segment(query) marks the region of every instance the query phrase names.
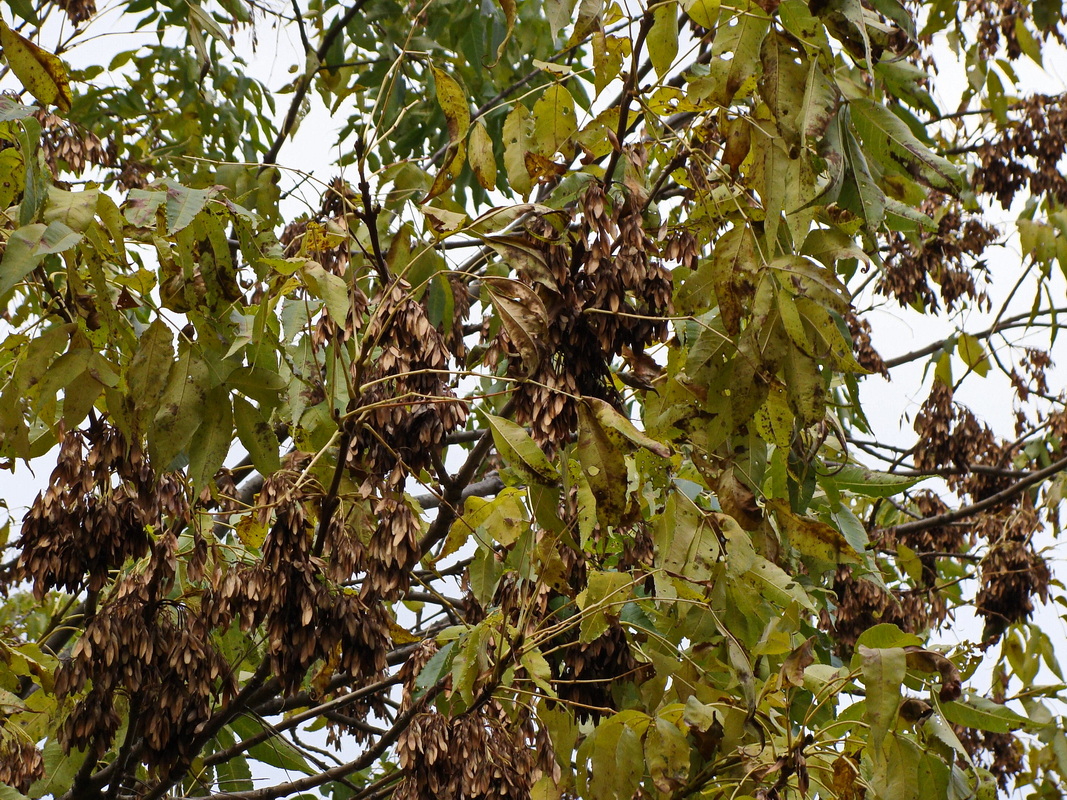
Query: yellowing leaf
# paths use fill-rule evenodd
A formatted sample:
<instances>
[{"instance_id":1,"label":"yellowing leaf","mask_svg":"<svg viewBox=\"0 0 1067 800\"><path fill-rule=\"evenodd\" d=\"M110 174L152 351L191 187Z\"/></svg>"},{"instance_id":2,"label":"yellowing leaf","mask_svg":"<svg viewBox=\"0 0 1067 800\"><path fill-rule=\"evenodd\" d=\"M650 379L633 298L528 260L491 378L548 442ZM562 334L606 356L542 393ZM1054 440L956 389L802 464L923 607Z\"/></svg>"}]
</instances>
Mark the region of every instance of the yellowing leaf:
<instances>
[{"instance_id":1,"label":"yellowing leaf","mask_svg":"<svg viewBox=\"0 0 1067 800\"><path fill-rule=\"evenodd\" d=\"M603 525L618 525L621 521L625 510L628 474L623 451L611 438L589 404L584 402L579 407L579 430L577 451L583 474L595 499L597 516Z\"/></svg>"},{"instance_id":2,"label":"yellowing leaf","mask_svg":"<svg viewBox=\"0 0 1067 800\"><path fill-rule=\"evenodd\" d=\"M491 191L496 188L497 167L492 142L483 123L480 119L471 131L468 149L468 160L478 182L484 189Z\"/></svg>"},{"instance_id":3,"label":"yellowing leaf","mask_svg":"<svg viewBox=\"0 0 1067 800\"><path fill-rule=\"evenodd\" d=\"M514 191L524 196L528 196L533 184L530 174L527 169L525 156L534 148L533 117L525 106L519 104L508 114L503 127L503 135L505 144L504 162L510 186Z\"/></svg>"},{"instance_id":4,"label":"yellowing leaf","mask_svg":"<svg viewBox=\"0 0 1067 800\"><path fill-rule=\"evenodd\" d=\"M11 70L31 95L42 104L55 104L61 113L67 113L71 109L72 96L65 66L57 56L39 47L10 28L7 23L0 19L0 46Z\"/></svg>"},{"instance_id":5,"label":"yellowing leaf","mask_svg":"<svg viewBox=\"0 0 1067 800\"><path fill-rule=\"evenodd\" d=\"M449 141L440 170L434 180L429 191L422 202L428 201L441 194L451 187L465 160L465 141L470 123L470 113L467 100L462 88L456 80L436 66L430 66L434 78L438 102L445 116Z\"/></svg>"},{"instance_id":6,"label":"yellowing leaf","mask_svg":"<svg viewBox=\"0 0 1067 800\"><path fill-rule=\"evenodd\" d=\"M551 463L540 448L523 428L515 423L502 417L484 414L490 426L495 447L500 455L509 466L514 469L530 483L553 484L558 480L559 476L555 466Z\"/></svg>"},{"instance_id":7,"label":"yellowing leaf","mask_svg":"<svg viewBox=\"0 0 1067 800\"><path fill-rule=\"evenodd\" d=\"M595 417L604 429L607 436L614 446L622 448L632 449L636 447L643 447L664 458L669 457L671 451L666 445L652 438L639 429L630 421L609 404L601 399L589 397L582 401L592 412Z\"/></svg>"},{"instance_id":8,"label":"yellowing leaf","mask_svg":"<svg viewBox=\"0 0 1067 800\"><path fill-rule=\"evenodd\" d=\"M720 9L720 0L683 0L682 5L683 9L696 24L708 30L714 30L718 21Z\"/></svg>"},{"instance_id":9,"label":"yellowing leaf","mask_svg":"<svg viewBox=\"0 0 1067 800\"><path fill-rule=\"evenodd\" d=\"M795 514L791 511L787 502L780 500L773 500L768 503L774 510L780 531L788 537L789 543L803 555L832 564L848 563L855 564L860 563L860 559L841 532L824 522Z\"/></svg>"},{"instance_id":10,"label":"yellowing leaf","mask_svg":"<svg viewBox=\"0 0 1067 800\"><path fill-rule=\"evenodd\" d=\"M265 540L267 531L267 527L260 522L257 514L252 513L245 516L241 519L235 527L235 532L238 538L246 547L254 549L260 548Z\"/></svg>"},{"instance_id":11,"label":"yellowing leaf","mask_svg":"<svg viewBox=\"0 0 1067 800\"><path fill-rule=\"evenodd\" d=\"M572 146L570 142L577 130L574 99L565 87L557 84L548 87L535 104L533 110L533 140L536 153L550 159L557 152L567 152Z\"/></svg>"},{"instance_id":12,"label":"yellowing leaf","mask_svg":"<svg viewBox=\"0 0 1067 800\"><path fill-rule=\"evenodd\" d=\"M980 376L985 377L990 368L990 363L984 348L977 338L970 334L962 333L957 340L957 352L967 366Z\"/></svg>"}]
</instances>

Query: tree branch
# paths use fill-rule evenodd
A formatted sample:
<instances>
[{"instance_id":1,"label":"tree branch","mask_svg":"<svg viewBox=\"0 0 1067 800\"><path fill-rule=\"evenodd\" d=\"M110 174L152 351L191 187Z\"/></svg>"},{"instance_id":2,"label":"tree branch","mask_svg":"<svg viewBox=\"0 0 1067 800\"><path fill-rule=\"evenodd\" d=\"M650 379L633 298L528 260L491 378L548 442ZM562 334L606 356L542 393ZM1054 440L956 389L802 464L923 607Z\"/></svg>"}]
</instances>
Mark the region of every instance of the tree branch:
<instances>
[{"instance_id":1,"label":"tree branch","mask_svg":"<svg viewBox=\"0 0 1067 800\"><path fill-rule=\"evenodd\" d=\"M307 71L297 83L286 117L273 143L263 158L261 170L275 164L281 148L295 126L297 117L305 96L310 88L316 70ZM362 11L368 0L355 0L357 1L344 12L324 34L318 50L314 54L317 61L321 62L326 56L333 43L355 16Z\"/></svg>"},{"instance_id":2,"label":"tree branch","mask_svg":"<svg viewBox=\"0 0 1067 800\"><path fill-rule=\"evenodd\" d=\"M978 502L938 515L891 527L888 530L897 534L907 534L922 531L972 516L983 511L996 506L1020 494L1028 488L1067 469L1067 458L1063 458L1044 469L1029 473L1028 477L1022 479L1012 486Z\"/></svg>"}]
</instances>

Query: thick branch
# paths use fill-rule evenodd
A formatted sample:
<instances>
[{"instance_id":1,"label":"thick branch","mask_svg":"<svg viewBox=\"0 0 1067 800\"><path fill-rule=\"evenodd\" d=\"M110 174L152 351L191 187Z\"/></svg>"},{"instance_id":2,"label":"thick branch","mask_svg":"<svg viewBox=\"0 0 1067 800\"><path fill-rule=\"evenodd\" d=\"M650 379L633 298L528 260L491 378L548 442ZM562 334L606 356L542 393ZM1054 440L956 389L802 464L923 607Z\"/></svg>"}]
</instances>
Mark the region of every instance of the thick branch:
<instances>
[{"instance_id":1,"label":"thick branch","mask_svg":"<svg viewBox=\"0 0 1067 800\"><path fill-rule=\"evenodd\" d=\"M886 368L890 369L931 355L943 349L953 336L930 344L917 350L892 358L883 360ZM981 332L973 334L977 339L985 339L1003 330L1011 327L1015 324L1030 319L1031 315L1027 313L1003 319ZM1067 308L1062 309L1050 309L1049 313L1055 314L1067 312Z\"/></svg>"},{"instance_id":2,"label":"thick branch","mask_svg":"<svg viewBox=\"0 0 1067 800\"><path fill-rule=\"evenodd\" d=\"M472 483L461 490L461 500L474 496L483 497L496 494L504 488L504 484L497 474L493 473L482 480ZM428 510L440 507L442 503L441 496L427 493L414 498L424 510Z\"/></svg>"},{"instance_id":3,"label":"thick branch","mask_svg":"<svg viewBox=\"0 0 1067 800\"><path fill-rule=\"evenodd\" d=\"M196 798L192 800L217 800L222 797L231 800L268 800L302 792L341 778L372 766L407 728L411 719L421 712L426 701L435 695L440 688L436 687L413 704L407 711L400 713L392 726L375 744L356 759L328 770L293 781L248 792L230 793L222 792L208 797Z\"/></svg>"},{"instance_id":4,"label":"thick branch","mask_svg":"<svg viewBox=\"0 0 1067 800\"><path fill-rule=\"evenodd\" d=\"M1044 469L1029 473L1028 477L1021 479L1012 486L978 502L938 515L894 526L890 530L898 534L907 534L925 530L970 517L1001 504L1020 494L1028 488L1053 476L1067 468L1067 458L1063 458Z\"/></svg>"}]
</instances>

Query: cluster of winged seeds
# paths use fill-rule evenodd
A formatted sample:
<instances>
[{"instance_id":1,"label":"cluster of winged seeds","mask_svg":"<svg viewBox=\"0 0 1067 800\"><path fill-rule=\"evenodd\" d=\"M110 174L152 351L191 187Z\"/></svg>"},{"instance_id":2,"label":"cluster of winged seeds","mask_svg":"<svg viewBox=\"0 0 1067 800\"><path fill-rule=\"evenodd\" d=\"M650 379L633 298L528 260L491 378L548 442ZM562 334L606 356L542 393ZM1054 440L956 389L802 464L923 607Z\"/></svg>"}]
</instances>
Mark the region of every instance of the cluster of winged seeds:
<instances>
[{"instance_id":1,"label":"cluster of winged seeds","mask_svg":"<svg viewBox=\"0 0 1067 800\"><path fill-rule=\"evenodd\" d=\"M592 182L585 188L573 218L564 225L548 218L530 222L526 244L539 258L524 261L517 274L540 299L546 314L539 354L532 364L527 353L525 359L505 327L485 353L488 364L507 354L509 375L529 379L517 386L514 396L516 421L531 427L532 435L541 445L556 446L574 433L578 420L576 396L596 397L617 404L619 396L610 376L611 361L626 352L640 356L648 346L664 339L667 328L664 316L670 313L672 293L671 273L656 256L657 246L644 230L642 210L631 198L606 195L598 183Z\"/></svg>"},{"instance_id":2,"label":"cluster of winged seeds","mask_svg":"<svg viewBox=\"0 0 1067 800\"><path fill-rule=\"evenodd\" d=\"M474 706L466 713L450 718L435 711L425 711L415 714L399 738L397 752L400 767L406 774L392 796L405 800L529 800L531 786L540 777L541 767L527 739L535 734L528 718L517 724L507 718L497 703L490 702ZM400 676L404 683L402 710L411 709L417 695L415 681L422 669L437 650L436 644L431 641L420 646L401 670Z\"/></svg>"}]
</instances>

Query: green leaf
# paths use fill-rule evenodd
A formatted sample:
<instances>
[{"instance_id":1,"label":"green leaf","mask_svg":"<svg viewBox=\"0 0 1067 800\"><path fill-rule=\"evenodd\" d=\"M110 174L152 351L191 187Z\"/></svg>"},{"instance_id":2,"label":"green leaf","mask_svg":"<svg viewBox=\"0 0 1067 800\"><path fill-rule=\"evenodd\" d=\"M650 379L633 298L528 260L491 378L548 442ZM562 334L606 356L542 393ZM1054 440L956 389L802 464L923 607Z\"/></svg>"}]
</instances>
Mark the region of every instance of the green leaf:
<instances>
[{"instance_id":1,"label":"green leaf","mask_svg":"<svg viewBox=\"0 0 1067 800\"><path fill-rule=\"evenodd\" d=\"M239 439L248 452L254 466L262 475L273 475L280 467L279 442L273 429L257 408L240 396L233 396L233 419Z\"/></svg>"},{"instance_id":2,"label":"green leaf","mask_svg":"<svg viewBox=\"0 0 1067 800\"><path fill-rule=\"evenodd\" d=\"M834 482L839 490L866 497L881 498L891 497L909 489L925 478L900 476L868 469L859 465L849 464L833 471Z\"/></svg>"},{"instance_id":3,"label":"green leaf","mask_svg":"<svg viewBox=\"0 0 1067 800\"><path fill-rule=\"evenodd\" d=\"M157 317L139 338L137 351L134 355L126 374L128 397L136 412L136 417L142 423L152 418L158 408L158 403L167 384L159 378L169 373L174 361L173 337L169 326Z\"/></svg>"},{"instance_id":4,"label":"green leaf","mask_svg":"<svg viewBox=\"0 0 1067 800\"><path fill-rule=\"evenodd\" d=\"M586 588L577 596L577 604L582 613L579 636L580 642L587 643L601 636L609 627L608 617L617 619L625 602L631 598L633 581L627 573L599 571L590 571Z\"/></svg>"},{"instance_id":5,"label":"green leaf","mask_svg":"<svg viewBox=\"0 0 1067 800\"><path fill-rule=\"evenodd\" d=\"M661 81L670 72L678 53L678 7L677 0L669 0L653 5L653 23L646 38L649 56L657 75Z\"/></svg>"},{"instance_id":6,"label":"green leaf","mask_svg":"<svg viewBox=\"0 0 1067 800\"><path fill-rule=\"evenodd\" d=\"M346 322L350 305L348 287L343 278L328 272L319 264L308 260L300 274L312 295L324 301L327 310L335 323L343 326Z\"/></svg>"},{"instance_id":7,"label":"green leaf","mask_svg":"<svg viewBox=\"0 0 1067 800\"><path fill-rule=\"evenodd\" d=\"M951 723L965 727L1002 734L1021 728L1028 724L1029 720L1013 711L1005 705L996 703L984 697L972 694L965 699L941 704L940 709L945 718Z\"/></svg>"},{"instance_id":8,"label":"green leaf","mask_svg":"<svg viewBox=\"0 0 1067 800\"><path fill-rule=\"evenodd\" d=\"M249 748L248 755L256 760L279 769L295 771L308 775L313 774L315 770L307 762L301 753L283 735L276 735ZM264 729L264 723L250 716L240 714L229 725L244 741L261 734Z\"/></svg>"},{"instance_id":9,"label":"green leaf","mask_svg":"<svg viewBox=\"0 0 1067 800\"><path fill-rule=\"evenodd\" d=\"M489 424L495 447L506 463L531 483L551 485L559 480L559 472L533 440L524 428L509 420L485 413L485 416Z\"/></svg>"},{"instance_id":10,"label":"green leaf","mask_svg":"<svg viewBox=\"0 0 1067 800\"><path fill-rule=\"evenodd\" d=\"M495 594L497 584L504 571L503 563L499 560L493 548L486 546L479 546L472 560L468 573L471 590L476 600L484 607L490 607Z\"/></svg>"},{"instance_id":11,"label":"green leaf","mask_svg":"<svg viewBox=\"0 0 1067 800\"><path fill-rule=\"evenodd\" d=\"M416 693L420 696L437 683L444 674L451 670L452 659L455 649L455 641L450 641L439 649L422 668L415 680Z\"/></svg>"},{"instance_id":12,"label":"green leaf","mask_svg":"<svg viewBox=\"0 0 1067 800\"><path fill-rule=\"evenodd\" d=\"M167 233L173 234L185 229L190 225L198 214L202 211L208 200L215 193L213 189L196 190L185 187L172 181L168 185L166 191L166 215Z\"/></svg>"},{"instance_id":13,"label":"green leaf","mask_svg":"<svg viewBox=\"0 0 1067 800\"><path fill-rule=\"evenodd\" d=\"M15 99L6 95L0 96L0 122L6 122L24 119L31 116L35 112L36 108L32 106L27 106L22 104Z\"/></svg>"},{"instance_id":14,"label":"green leaf","mask_svg":"<svg viewBox=\"0 0 1067 800\"><path fill-rule=\"evenodd\" d=\"M545 15L551 29L552 37L557 37L562 30L571 23L573 10L577 0L546 0L545 7Z\"/></svg>"},{"instance_id":15,"label":"green leaf","mask_svg":"<svg viewBox=\"0 0 1067 800\"><path fill-rule=\"evenodd\" d=\"M888 623L880 623L869 628L859 635L856 646L862 645L874 649L899 648L922 645L922 639L915 634L902 632L896 625Z\"/></svg>"},{"instance_id":16,"label":"green leaf","mask_svg":"<svg viewBox=\"0 0 1067 800\"><path fill-rule=\"evenodd\" d=\"M865 709L865 719L868 723L870 740L876 749L880 748L887 734L895 726L900 699L900 689L907 671L905 651L901 648L874 648L858 645L857 650L862 665L863 681L866 692Z\"/></svg>"},{"instance_id":17,"label":"green leaf","mask_svg":"<svg viewBox=\"0 0 1067 800\"><path fill-rule=\"evenodd\" d=\"M61 221L56 220L49 223L46 228L37 249L37 255L57 254L69 250L78 244L82 239L82 234L74 231Z\"/></svg>"},{"instance_id":18,"label":"green leaf","mask_svg":"<svg viewBox=\"0 0 1067 800\"><path fill-rule=\"evenodd\" d=\"M154 464L161 470L170 468L175 459L187 446L200 423L201 413L209 392L211 373L208 364L190 347L185 347L176 362L171 367L149 437L149 449ZM159 373L154 378L159 381Z\"/></svg>"},{"instance_id":19,"label":"green leaf","mask_svg":"<svg viewBox=\"0 0 1067 800\"><path fill-rule=\"evenodd\" d=\"M10 234L0 264L0 297L4 297L20 282L33 271L43 256L39 249L45 233L47 226L41 223L32 223L17 229Z\"/></svg>"},{"instance_id":20,"label":"green leaf","mask_svg":"<svg viewBox=\"0 0 1067 800\"><path fill-rule=\"evenodd\" d=\"M89 189L77 192L66 191L49 185L47 202L43 214L43 220L47 223L57 222L62 223L70 230L80 233L84 233L95 217L99 201L100 193L98 189Z\"/></svg>"},{"instance_id":21,"label":"green leaf","mask_svg":"<svg viewBox=\"0 0 1067 800\"><path fill-rule=\"evenodd\" d=\"M190 452L189 479L197 492L208 486L223 463L231 448L234 429L233 415L228 390L223 386L217 386L209 393L203 410L201 422L191 440Z\"/></svg>"}]
</instances>

